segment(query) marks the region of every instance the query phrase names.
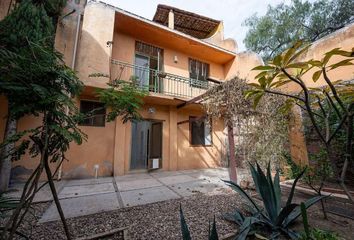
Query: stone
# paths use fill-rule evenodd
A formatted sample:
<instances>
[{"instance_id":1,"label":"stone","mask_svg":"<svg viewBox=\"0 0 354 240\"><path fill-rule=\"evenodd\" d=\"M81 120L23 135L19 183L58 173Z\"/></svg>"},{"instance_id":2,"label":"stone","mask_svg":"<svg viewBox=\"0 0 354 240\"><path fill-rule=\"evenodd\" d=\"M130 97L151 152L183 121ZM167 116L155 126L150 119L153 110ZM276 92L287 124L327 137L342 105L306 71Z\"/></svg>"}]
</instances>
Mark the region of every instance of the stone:
<instances>
[{"instance_id":1,"label":"stone","mask_svg":"<svg viewBox=\"0 0 354 240\"><path fill-rule=\"evenodd\" d=\"M69 218L87 215L102 212L108 211L115 210L119 208L118 200L116 194L117 193L108 193L106 194L99 194L95 195L78 197L74 198L61 199L60 201L65 217ZM40 223L52 221L60 219L55 203L53 202L50 206L45 212L39 222Z\"/></svg>"},{"instance_id":2,"label":"stone","mask_svg":"<svg viewBox=\"0 0 354 240\"><path fill-rule=\"evenodd\" d=\"M164 185L155 179L151 178L152 179L142 179L127 181L117 181L118 190L121 191L127 191L140 189L156 187Z\"/></svg>"},{"instance_id":3,"label":"stone","mask_svg":"<svg viewBox=\"0 0 354 240\"><path fill-rule=\"evenodd\" d=\"M158 187L148 188L136 190L129 191L125 191L120 193L125 207L132 206L141 205L162 201L179 198L181 197L165 186L160 186Z\"/></svg>"},{"instance_id":4,"label":"stone","mask_svg":"<svg viewBox=\"0 0 354 240\"><path fill-rule=\"evenodd\" d=\"M101 183L97 184L85 185L65 186L59 194L59 198L61 199L66 198L78 197L92 195L98 194L111 193L115 192L114 186L113 183Z\"/></svg>"}]
</instances>

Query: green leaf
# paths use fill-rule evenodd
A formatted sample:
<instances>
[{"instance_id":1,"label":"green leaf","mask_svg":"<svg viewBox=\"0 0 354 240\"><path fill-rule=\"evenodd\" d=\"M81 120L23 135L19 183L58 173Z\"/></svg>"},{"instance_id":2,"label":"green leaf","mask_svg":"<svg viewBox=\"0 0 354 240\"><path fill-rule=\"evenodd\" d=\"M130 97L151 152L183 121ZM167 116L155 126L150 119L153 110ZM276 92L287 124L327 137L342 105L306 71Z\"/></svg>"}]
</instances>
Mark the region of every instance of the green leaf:
<instances>
[{"instance_id":1,"label":"green leaf","mask_svg":"<svg viewBox=\"0 0 354 240\"><path fill-rule=\"evenodd\" d=\"M283 223L283 226L286 227L288 226L296 220L301 214L301 210L300 206L297 206L288 217L287 217ZM314 197L313 197L304 202L305 206L306 209L310 207L322 199L327 197L329 196L316 196Z\"/></svg>"},{"instance_id":2,"label":"green leaf","mask_svg":"<svg viewBox=\"0 0 354 240\"><path fill-rule=\"evenodd\" d=\"M209 240L216 240L220 239L218 237L217 229L216 229L215 214L214 216L211 232L209 234ZM209 232L210 230L210 225L209 227Z\"/></svg>"},{"instance_id":3,"label":"green leaf","mask_svg":"<svg viewBox=\"0 0 354 240\"><path fill-rule=\"evenodd\" d=\"M299 204L289 204L291 205L286 205L281 211L276 219L275 224L277 226L281 226L283 222L289 215L298 205Z\"/></svg>"},{"instance_id":4,"label":"green leaf","mask_svg":"<svg viewBox=\"0 0 354 240\"><path fill-rule=\"evenodd\" d=\"M296 185L298 181L303 175L306 172L307 168L305 168L296 178L293 183L288 199L286 203L286 205L290 205L292 201L292 200L295 190Z\"/></svg>"},{"instance_id":5,"label":"green leaf","mask_svg":"<svg viewBox=\"0 0 354 240\"><path fill-rule=\"evenodd\" d=\"M261 72L257 75L254 77L257 79L261 77L263 77L267 75L268 73L268 71L263 71Z\"/></svg>"},{"instance_id":6,"label":"green leaf","mask_svg":"<svg viewBox=\"0 0 354 240\"><path fill-rule=\"evenodd\" d=\"M323 65L321 61L315 60L311 60L307 62L309 64L316 67L322 67L322 65Z\"/></svg>"},{"instance_id":7,"label":"green leaf","mask_svg":"<svg viewBox=\"0 0 354 240\"><path fill-rule=\"evenodd\" d=\"M263 65L259 66L258 66L252 69L253 70L258 70L267 71L275 69L274 68L274 67L267 65L261 66Z\"/></svg>"},{"instance_id":8,"label":"green leaf","mask_svg":"<svg viewBox=\"0 0 354 240\"><path fill-rule=\"evenodd\" d=\"M181 204L180 207L180 219L182 235L183 240L191 240L191 238L190 231L189 231L187 223L186 223L184 215L182 209Z\"/></svg>"},{"instance_id":9,"label":"green leaf","mask_svg":"<svg viewBox=\"0 0 354 240\"><path fill-rule=\"evenodd\" d=\"M260 208L258 206L254 201L240 186L235 183L231 181L225 180L221 180L223 181L234 190L239 193L242 197L246 199L256 211L256 212L260 212Z\"/></svg>"},{"instance_id":10,"label":"green leaf","mask_svg":"<svg viewBox=\"0 0 354 240\"><path fill-rule=\"evenodd\" d=\"M314 82L318 82L317 81L320 77L322 73L322 70L320 70L316 71L313 75L312 78Z\"/></svg>"},{"instance_id":11,"label":"green leaf","mask_svg":"<svg viewBox=\"0 0 354 240\"><path fill-rule=\"evenodd\" d=\"M254 98L253 103L253 108L256 109L261 99L264 95L264 92L262 92L258 93Z\"/></svg>"},{"instance_id":12,"label":"green leaf","mask_svg":"<svg viewBox=\"0 0 354 240\"><path fill-rule=\"evenodd\" d=\"M283 58L281 54L277 55L273 60L272 63L276 66L281 66L281 63Z\"/></svg>"},{"instance_id":13,"label":"green leaf","mask_svg":"<svg viewBox=\"0 0 354 240\"><path fill-rule=\"evenodd\" d=\"M225 214L224 216L223 214L224 219L228 220L229 221L234 222L239 225L241 226L243 223L245 218L242 213L238 210L236 209L234 212Z\"/></svg>"},{"instance_id":14,"label":"green leaf","mask_svg":"<svg viewBox=\"0 0 354 240\"><path fill-rule=\"evenodd\" d=\"M353 59L346 59L344 60L343 60L335 64L333 64L328 67L330 67L330 71L331 70L335 69L339 67L346 66L354 65L351 61L353 61Z\"/></svg>"},{"instance_id":15,"label":"green leaf","mask_svg":"<svg viewBox=\"0 0 354 240\"><path fill-rule=\"evenodd\" d=\"M236 240L246 240L247 237L253 225L261 221L260 220L256 218L252 217L246 217L240 229L238 236L237 235Z\"/></svg>"},{"instance_id":16,"label":"green leaf","mask_svg":"<svg viewBox=\"0 0 354 240\"><path fill-rule=\"evenodd\" d=\"M290 58L289 62L293 62L295 60L302 54L308 50L308 48L312 45L309 45L305 46L305 47L301 49L297 52Z\"/></svg>"},{"instance_id":17,"label":"green leaf","mask_svg":"<svg viewBox=\"0 0 354 240\"><path fill-rule=\"evenodd\" d=\"M286 66L287 69L292 68L297 68L304 69L308 67L308 63L304 62L300 62L296 63L293 63Z\"/></svg>"}]
</instances>

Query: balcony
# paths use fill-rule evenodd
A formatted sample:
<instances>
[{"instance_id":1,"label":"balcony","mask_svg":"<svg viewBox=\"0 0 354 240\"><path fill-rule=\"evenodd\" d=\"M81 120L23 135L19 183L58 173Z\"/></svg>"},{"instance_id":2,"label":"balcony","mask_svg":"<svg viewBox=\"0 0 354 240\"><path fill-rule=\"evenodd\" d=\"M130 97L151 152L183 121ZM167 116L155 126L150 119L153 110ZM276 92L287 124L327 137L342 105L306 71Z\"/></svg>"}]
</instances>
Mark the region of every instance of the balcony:
<instances>
[{"instance_id":1,"label":"balcony","mask_svg":"<svg viewBox=\"0 0 354 240\"><path fill-rule=\"evenodd\" d=\"M160 71L153 69L131 64L113 59L111 62L112 63L111 74L112 79L117 79L124 80L128 81L133 79L137 81L140 87L147 90L152 93L165 95L174 97L187 98L192 98L204 93L209 89L220 83L215 80L202 80L187 78L177 75Z\"/></svg>"}]
</instances>

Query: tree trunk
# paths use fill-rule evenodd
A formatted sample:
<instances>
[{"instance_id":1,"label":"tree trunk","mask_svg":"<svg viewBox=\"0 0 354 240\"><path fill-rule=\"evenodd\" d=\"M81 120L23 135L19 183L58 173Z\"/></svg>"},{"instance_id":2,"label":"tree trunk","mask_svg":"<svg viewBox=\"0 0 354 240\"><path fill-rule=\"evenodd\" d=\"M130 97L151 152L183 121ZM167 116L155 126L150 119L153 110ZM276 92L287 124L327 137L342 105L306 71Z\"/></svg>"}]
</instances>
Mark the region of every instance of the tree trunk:
<instances>
[{"instance_id":1,"label":"tree trunk","mask_svg":"<svg viewBox=\"0 0 354 240\"><path fill-rule=\"evenodd\" d=\"M45 169L48 180L48 181L52 195L62 222L67 239L70 240L71 238L70 232L65 218L64 213L61 206L57 193L54 182L53 181L52 174L50 169L48 157L46 152L45 154L46 154L44 165L45 163Z\"/></svg>"},{"instance_id":2,"label":"tree trunk","mask_svg":"<svg viewBox=\"0 0 354 240\"><path fill-rule=\"evenodd\" d=\"M2 192L7 191L10 179L11 167L11 153L15 146L15 143L9 143L4 146L1 152L0 159L0 192ZM6 123L6 125L4 137L4 141L13 135L16 134L17 130L17 120L12 118L8 117ZM8 116L10 116L10 107L8 111Z\"/></svg>"},{"instance_id":3,"label":"tree trunk","mask_svg":"<svg viewBox=\"0 0 354 240\"><path fill-rule=\"evenodd\" d=\"M229 164L230 180L236 183L237 183L236 163L235 150L235 145L233 129L232 123L229 123L228 126L228 133L229 151Z\"/></svg>"}]
</instances>

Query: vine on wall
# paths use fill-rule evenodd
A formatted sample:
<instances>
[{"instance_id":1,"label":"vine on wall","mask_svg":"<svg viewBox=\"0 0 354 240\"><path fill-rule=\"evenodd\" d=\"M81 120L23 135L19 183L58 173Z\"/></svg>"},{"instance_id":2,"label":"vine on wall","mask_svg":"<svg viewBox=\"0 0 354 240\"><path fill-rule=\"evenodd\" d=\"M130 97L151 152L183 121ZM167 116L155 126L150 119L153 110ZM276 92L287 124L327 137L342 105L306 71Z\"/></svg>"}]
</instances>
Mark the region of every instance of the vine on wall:
<instances>
[{"instance_id":1,"label":"vine on wall","mask_svg":"<svg viewBox=\"0 0 354 240\"><path fill-rule=\"evenodd\" d=\"M271 160L273 167L278 167L285 162L284 153L288 152L288 133L289 113L285 111L283 107L285 102L285 98L281 96L271 95L264 96L260 101L256 109L254 108L251 101L245 99L245 93L250 87L245 80L236 77L215 87L207 91L203 98L203 104L206 112L210 117L224 118L225 125L233 124L235 136L235 145L236 157L240 168L247 168L247 162L258 162L264 166Z\"/></svg>"}]
</instances>

